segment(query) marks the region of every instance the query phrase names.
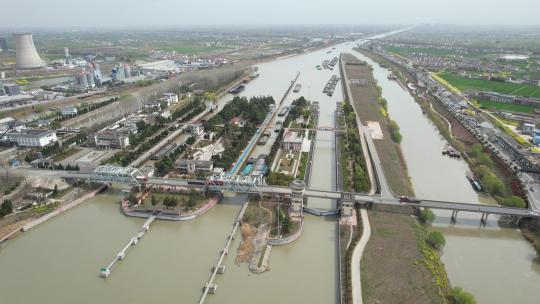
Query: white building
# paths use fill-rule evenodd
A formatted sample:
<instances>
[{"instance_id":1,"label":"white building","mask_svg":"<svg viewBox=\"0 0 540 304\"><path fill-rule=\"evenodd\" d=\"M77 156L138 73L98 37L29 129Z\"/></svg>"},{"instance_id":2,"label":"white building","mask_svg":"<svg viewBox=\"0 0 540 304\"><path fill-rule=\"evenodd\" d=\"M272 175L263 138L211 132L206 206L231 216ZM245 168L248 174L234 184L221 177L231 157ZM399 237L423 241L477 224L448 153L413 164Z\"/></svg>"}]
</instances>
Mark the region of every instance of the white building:
<instances>
[{"instance_id":1,"label":"white building","mask_svg":"<svg viewBox=\"0 0 540 304\"><path fill-rule=\"evenodd\" d=\"M19 132L12 132L5 134L2 140L8 142L15 143L19 146L28 147L42 147L47 146L53 143L57 142L57 138L56 134L54 130L29 129L30 130L22 130Z\"/></svg>"},{"instance_id":2,"label":"white building","mask_svg":"<svg viewBox=\"0 0 540 304\"><path fill-rule=\"evenodd\" d=\"M76 107L74 106L67 106L62 108L61 109L61 115L64 116L74 116L78 114L78 111Z\"/></svg>"},{"instance_id":3,"label":"white building","mask_svg":"<svg viewBox=\"0 0 540 304\"><path fill-rule=\"evenodd\" d=\"M192 135L199 136L203 134L204 132L204 128L202 124L190 124L189 127L189 129Z\"/></svg>"},{"instance_id":4,"label":"white building","mask_svg":"<svg viewBox=\"0 0 540 304\"><path fill-rule=\"evenodd\" d=\"M170 103L177 103L179 99L178 100L178 95L174 93L164 93L162 94L162 98L164 101L168 101Z\"/></svg>"},{"instance_id":5,"label":"white building","mask_svg":"<svg viewBox=\"0 0 540 304\"><path fill-rule=\"evenodd\" d=\"M303 138L299 137L297 132L287 132L284 137L283 141L282 148L285 151L300 151L302 147Z\"/></svg>"}]
</instances>

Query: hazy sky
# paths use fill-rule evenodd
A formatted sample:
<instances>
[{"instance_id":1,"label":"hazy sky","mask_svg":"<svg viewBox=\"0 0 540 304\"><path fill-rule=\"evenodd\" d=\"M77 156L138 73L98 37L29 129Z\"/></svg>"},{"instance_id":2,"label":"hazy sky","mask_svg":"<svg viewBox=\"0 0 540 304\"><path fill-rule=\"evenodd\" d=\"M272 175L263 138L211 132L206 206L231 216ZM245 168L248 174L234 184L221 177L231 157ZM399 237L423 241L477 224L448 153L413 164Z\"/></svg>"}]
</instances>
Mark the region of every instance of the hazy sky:
<instances>
[{"instance_id":1,"label":"hazy sky","mask_svg":"<svg viewBox=\"0 0 540 304\"><path fill-rule=\"evenodd\" d=\"M438 23L540 25L540 0L353 0L182 0L91 0L87 1L67 0L2 0L0 6L0 28L51 27L157 26L170 25L186 26L191 25L236 24L369 24L397 24Z\"/></svg>"}]
</instances>

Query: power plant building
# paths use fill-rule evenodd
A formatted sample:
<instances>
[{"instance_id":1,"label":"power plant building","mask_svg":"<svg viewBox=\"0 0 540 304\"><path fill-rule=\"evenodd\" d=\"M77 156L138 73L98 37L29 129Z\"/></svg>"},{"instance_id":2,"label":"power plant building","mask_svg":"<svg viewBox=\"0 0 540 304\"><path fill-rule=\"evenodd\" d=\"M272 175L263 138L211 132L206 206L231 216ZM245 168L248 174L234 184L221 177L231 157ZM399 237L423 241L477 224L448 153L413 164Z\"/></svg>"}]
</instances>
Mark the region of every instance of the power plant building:
<instances>
[{"instance_id":1,"label":"power plant building","mask_svg":"<svg viewBox=\"0 0 540 304\"><path fill-rule=\"evenodd\" d=\"M20 69L24 69L41 68L45 66L45 62L41 59L34 45L32 34L28 33L18 33L13 35L15 39L16 47L16 67Z\"/></svg>"}]
</instances>

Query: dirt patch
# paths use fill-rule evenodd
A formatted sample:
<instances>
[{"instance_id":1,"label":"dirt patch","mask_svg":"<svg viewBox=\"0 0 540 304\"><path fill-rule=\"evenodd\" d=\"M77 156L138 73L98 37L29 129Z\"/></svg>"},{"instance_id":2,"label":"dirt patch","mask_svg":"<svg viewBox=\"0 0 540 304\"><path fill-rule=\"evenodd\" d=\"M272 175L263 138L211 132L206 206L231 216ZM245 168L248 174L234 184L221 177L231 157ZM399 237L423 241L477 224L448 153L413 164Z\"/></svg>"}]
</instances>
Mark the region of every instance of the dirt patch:
<instances>
[{"instance_id":1,"label":"dirt patch","mask_svg":"<svg viewBox=\"0 0 540 304\"><path fill-rule=\"evenodd\" d=\"M41 177L33 176L35 177L30 176L32 177L27 177L27 183L33 187L36 188L40 188L52 190L54 189L55 185L57 185L59 191L60 190L66 189L70 187L70 185L60 178L46 177Z\"/></svg>"},{"instance_id":2,"label":"dirt patch","mask_svg":"<svg viewBox=\"0 0 540 304\"><path fill-rule=\"evenodd\" d=\"M247 223L242 223L241 227L242 239L237 251L237 256L235 260L236 264L245 263L250 263L254 251L253 240L253 236L257 233L257 228L253 227Z\"/></svg>"},{"instance_id":3,"label":"dirt patch","mask_svg":"<svg viewBox=\"0 0 540 304\"><path fill-rule=\"evenodd\" d=\"M361 262L362 284L364 303L399 303L403 304L410 303L443 303L443 299L439 295L432 275L421 262L423 255L418 246L416 235L411 223L412 219L408 215L370 211L369 215L372 228L372 234L365 251Z\"/></svg>"}]
</instances>

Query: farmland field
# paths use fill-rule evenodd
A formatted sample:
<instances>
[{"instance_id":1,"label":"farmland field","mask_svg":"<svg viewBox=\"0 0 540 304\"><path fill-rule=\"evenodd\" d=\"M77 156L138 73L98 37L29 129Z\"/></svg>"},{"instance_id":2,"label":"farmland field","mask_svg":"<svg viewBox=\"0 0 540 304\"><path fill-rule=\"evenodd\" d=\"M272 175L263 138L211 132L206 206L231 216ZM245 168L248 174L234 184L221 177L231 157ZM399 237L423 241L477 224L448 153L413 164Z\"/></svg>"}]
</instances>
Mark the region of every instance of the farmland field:
<instances>
[{"instance_id":1,"label":"farmland field","mask_svg":"<svg viewBox=\"0 0 540 304\"><path fill-rule=\"evenodd\" d=\"M449 73L443 73L438 75L463 92L472 91L490 91L505 94L509 94L528 97L533 97L540 98L540 87L532 85L527 85L503 82L499 82L477 79L470 79Z\"/></svg>"},{"instance_id":2,"label":"farmland field","mask_svg":"<svg viewBox=\"0 0 540 304\"><path fill-rule=\"evenodd\" d=\"M482 108L490 109L494 109L498 110L515 112L530 113L532 113L537 107L529 105L514 104L508 103L500 102L485 100L479 100L478 102Z\"/></svg>"}]
</instances>

